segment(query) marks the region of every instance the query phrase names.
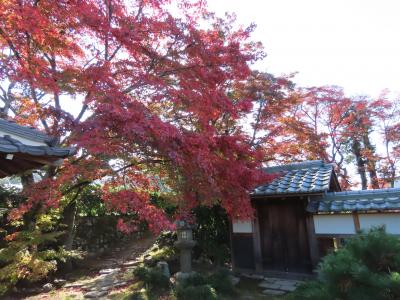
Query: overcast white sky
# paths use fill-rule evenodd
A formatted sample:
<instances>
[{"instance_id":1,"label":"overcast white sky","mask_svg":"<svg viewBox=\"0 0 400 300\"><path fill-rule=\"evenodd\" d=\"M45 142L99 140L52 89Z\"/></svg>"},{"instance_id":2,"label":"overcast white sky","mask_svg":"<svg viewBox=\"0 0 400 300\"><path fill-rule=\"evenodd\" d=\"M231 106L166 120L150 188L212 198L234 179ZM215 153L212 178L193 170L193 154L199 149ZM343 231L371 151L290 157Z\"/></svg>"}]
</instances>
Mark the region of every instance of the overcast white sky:
<instances>
[{"instance_id":1,"label":"overcast white sky","mask_svg":"<svg viewBox=\"0 0 400 300\"><path fill-rule=\"evenodd\" d=\"M246 25L252 22L258 24L253 39L263 41L268 56L257 68L277 75L284 73L299 72L295 81L303 86L332 84L343 86L348 95L363 94L377 96L383 88L388 88L397 94L400 90L400 0L394 0L282 0L208 0L209 9L221 15L226 11L237 13L239 23Z\"/></svg>"}]
</instances>

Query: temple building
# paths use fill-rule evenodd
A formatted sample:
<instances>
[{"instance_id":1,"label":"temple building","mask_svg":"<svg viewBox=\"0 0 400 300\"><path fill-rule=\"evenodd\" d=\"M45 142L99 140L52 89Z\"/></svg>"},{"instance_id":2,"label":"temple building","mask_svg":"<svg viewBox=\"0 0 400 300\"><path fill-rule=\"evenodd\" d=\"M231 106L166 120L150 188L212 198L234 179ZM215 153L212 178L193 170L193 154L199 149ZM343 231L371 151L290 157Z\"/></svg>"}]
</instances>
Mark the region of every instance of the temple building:
<instances>
[{"instance_id":1,"label":"temple building","mask_svg":"<svg viewBox=\"0 0 400 300\"><path fill-rule=\"evenodd\" d=\"M75 148L56 147L56 139L52 138L45 134L33 128L19 125L11 121L0 119L0 178L21 174L27 171L40 168L46 165L57 165L61 163L63 159L75 153Z\"/></svg>"},{"instance_id":2,"label":"temple building","mask_svg":"<svg viewBox=\"0 0 400 300\"><path fill-rule=\"evenodd\" d=\"M331 249L339 246L346 238L350 237L360 230L384 225L388 233L400 235L400 188L394 188L374 190L348 191L342 191L332 164L328 164L321 161L308 161L276 167L266 168L265 172L276 175L275 179L267 184L256 188L251 194L251 200L256 212L255 220L233 222L231 233L233 267L235 271L249 271L253 272L279 275L298 274L312 274L321 258Z\"/></svg>"}]
</instances>

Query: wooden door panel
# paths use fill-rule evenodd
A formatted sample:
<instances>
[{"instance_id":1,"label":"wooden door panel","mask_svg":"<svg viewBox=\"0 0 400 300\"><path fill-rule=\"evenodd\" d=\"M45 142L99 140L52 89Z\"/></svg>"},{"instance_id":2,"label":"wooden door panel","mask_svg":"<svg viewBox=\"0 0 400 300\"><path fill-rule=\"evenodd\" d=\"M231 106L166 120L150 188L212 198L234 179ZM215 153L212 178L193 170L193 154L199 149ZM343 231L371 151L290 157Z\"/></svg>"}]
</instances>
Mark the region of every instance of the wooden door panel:
<instances>
[{"instance_id":1,"label":"wooden door panel","mask_svg":"<svg viewBox=\"0 0 400 300\"><path fill-rule=\"evenodd\" d=\"M305 222L306 213L304 207L304 203L298 199L291 200L269 200L259 206L259 217L261 244L264 268L277 271L308 271L311 265L310 262L308 240Z\"/></svg>"}]
</instances>

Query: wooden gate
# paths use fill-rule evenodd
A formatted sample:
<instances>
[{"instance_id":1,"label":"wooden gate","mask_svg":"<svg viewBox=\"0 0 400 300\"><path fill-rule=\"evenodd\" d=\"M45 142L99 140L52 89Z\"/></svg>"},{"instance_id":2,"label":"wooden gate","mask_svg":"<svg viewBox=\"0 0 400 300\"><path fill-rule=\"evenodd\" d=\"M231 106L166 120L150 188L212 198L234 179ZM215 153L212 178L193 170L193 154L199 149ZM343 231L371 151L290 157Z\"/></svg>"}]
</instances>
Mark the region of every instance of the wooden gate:
<instances>
[{"instance_id":1,"label":"wooden gate","mask_svg":"<svg viewBox=\"0 0 400 300\"><path fill-rule=\"evenodd\" d=\"M308 240L306 226L306 214L304 201L297 199L272 200L267 199L264 203L260 203L258 207L259 211L260 238L263 262L263 269L270 271L295 272L311 272L312 268L310 257Z\"/></svg>"}]
</instances>

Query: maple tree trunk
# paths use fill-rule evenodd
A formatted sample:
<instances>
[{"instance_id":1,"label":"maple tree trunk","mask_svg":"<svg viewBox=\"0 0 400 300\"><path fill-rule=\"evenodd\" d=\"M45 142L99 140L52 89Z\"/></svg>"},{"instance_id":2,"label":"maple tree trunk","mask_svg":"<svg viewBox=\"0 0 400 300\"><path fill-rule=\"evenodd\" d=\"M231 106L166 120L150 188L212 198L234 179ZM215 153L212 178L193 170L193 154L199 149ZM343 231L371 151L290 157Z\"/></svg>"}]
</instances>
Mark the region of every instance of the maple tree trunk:
<instances>
[{"instance_id":1,"label":"maple tree trunk","mask_svg":"<svg viewBox=\"0 0 400 300\"><path fill-rule=\"evenodd\" d=\"M368 171L371 183L371 187L374 189L379 189L379 182L377 173L376 169L376 165L374 161L368 161Z\"/></svg>"},{"instance_id":2,"label":"maple tree trunk","mask_svg":"<svg viewBox=\"0 0 400 300\"><path fill-rule=\"evenodd\" d=\"M65 224L67 228L63 243L65 250L72 250L74 240L75 236L75 231L77 207L77 202L75 199L69 203L66 207L63 212L63 224ZM69 259L65 264L63 268L67 272L72 270L72 263Z\"/></svg>"},{"instance_id":3,"label":"maple tree trunk","mask_svg":"<svg viewBox=\"0 0 400 300\"><path fill-rule=\"evenodd\" d=\"M376 165L375 160L373 157L369 157L367 161L367 166L372 188L375 189L379 189L379 184L378 177L376 169ZM370 151L371 155L375 152L369 138L368 133L366 133L363 138L364 145L367 150Z\"/></svg>"},{"instance_id":4,"label":"maple tree trunk","mask_svg":"<svg viewBox=\"0 0 400 300\"><path fill-rule=\"evenodd\" d=\"M390 174L391 178L390 176L390 184L391 188L395 188L394 187L396 176L396 171L395 167L393 163L391 163L390 167L391 173L390 171L391 176Z\"/></svg>"},{"instance_id":5,"label":"maple tree trunk","mask_svg":"<svg viewBox=\"0 0 400 300\"><path fill-rule=\"evenodd\" d=\"M23 175L19 178L21 178L21 182L23 189L24 190L25 190L31 186L34 182L33 175L34 174L31 173Z\"/></svg>"},{"instance_id":6,"label":"maple tree trunk","mask_svg":"<svg viewBox=\"0 0 400 300\"><path fill-rule=\"evenodd\" d=\"M40 206L36 205L30 209L24 216L24 229L27 230L33 230L35 225L36 219L36 214ZM33 173L28 173L30 174L25 174L21 176L20 177L23 190L25 190L29 188L34 182Z\"/></svg>"},{"instance_id":7,"label":"maple tree trunk","mask_svg":"<svg viewBox=\"0 0 400 300\"><path fill-rule=\"evenodd\" d=\"M365 164L361 154L361 147L360 143L357 139L353 139L352 145L352 149L353 155L354 155L356 160L357 170L360 176L362 189L365 190L367 189L367 180Z\"/></svg>"},{"instance_id":8,"label":"maple tree trunk","mask_svg":"<svg viewBox=\"0 0 400 300\"><path fill-rule=\"evenodd\" d=\"M67 230L66 235L64 241L64 246L66 250L70 250L72 249L75 233L75 224L77 208L77 204L76 201L74 201L68 205L64 210L64 211L63 215L64 219L63 223L67 226Z\"/></svg>"}]
</instances>

